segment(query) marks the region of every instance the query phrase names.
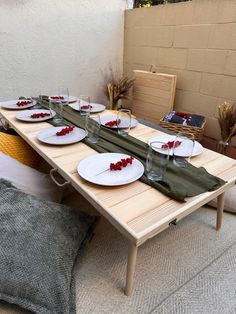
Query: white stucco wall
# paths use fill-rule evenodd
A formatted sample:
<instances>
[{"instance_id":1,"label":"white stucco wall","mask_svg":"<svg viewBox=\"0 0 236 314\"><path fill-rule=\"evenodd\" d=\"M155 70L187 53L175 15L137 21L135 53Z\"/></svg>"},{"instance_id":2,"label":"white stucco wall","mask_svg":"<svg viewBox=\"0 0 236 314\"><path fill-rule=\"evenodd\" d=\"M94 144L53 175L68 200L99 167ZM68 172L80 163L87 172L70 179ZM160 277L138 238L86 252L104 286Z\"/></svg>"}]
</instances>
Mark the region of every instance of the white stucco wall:
<instances>
[{"instance_id":1,"label":"white stucco wall","mask_svg":"<svg viewBox=\"0 0 236 314\"><path fill-rule=\"evenodd\" d=\"M102 72L111 64L115 69L122 70L123 58L123 19L126 0L0 0L0 100L13 99L21 95L29 95L32 89L38 88L44 93L55 93L60 85L68 87L71 95L77 95L85 93L89 94L93 101L104 101L104 97L102 92L103 78Z\"/></svg>"}]
</instances>

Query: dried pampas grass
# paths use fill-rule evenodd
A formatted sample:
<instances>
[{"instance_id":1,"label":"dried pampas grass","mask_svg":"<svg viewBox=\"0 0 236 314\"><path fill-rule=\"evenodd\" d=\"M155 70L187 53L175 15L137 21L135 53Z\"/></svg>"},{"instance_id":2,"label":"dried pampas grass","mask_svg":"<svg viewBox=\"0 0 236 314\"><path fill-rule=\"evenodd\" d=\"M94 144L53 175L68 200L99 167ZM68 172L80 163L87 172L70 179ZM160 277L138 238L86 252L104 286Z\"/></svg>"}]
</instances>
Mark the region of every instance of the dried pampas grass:
<instances>
[{"instance_id":1,"label":"dried pampas grass","mask_svg":"<svg viewBox=\"0 0 236 314\"><path fill-rule=\"evenodd\" d=\"M111 107L111 109L117 109L117 104L120 99L128 99L128 94L130 89L133 85L135 79L130 78L126 76L124 77L116 78L114 75L112 70L110 68L110 76L105 78L104 91L105 94L110 103Z\"/></svg>"},{"instance_id":2,"label":"dried pampas grass","mask_svg":"<svg viewBox=\"0 0 236 314\"><path fill-rule=\"evenodd\" d=\"M221 136L223 141L230 142L232 138L236 135L236 109L233 104L225 101L225 102L218 107L219 115L218 119L221 130Z\"/></svg>"}]
</instances>

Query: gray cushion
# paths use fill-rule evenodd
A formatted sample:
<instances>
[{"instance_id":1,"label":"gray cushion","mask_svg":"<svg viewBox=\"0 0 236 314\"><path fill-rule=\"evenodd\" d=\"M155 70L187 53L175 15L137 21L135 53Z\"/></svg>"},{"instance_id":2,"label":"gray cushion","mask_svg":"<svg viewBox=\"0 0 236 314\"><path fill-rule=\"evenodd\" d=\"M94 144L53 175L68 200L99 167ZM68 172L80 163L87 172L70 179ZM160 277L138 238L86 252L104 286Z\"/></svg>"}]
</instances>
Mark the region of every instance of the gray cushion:
<instances>
[{"instance_id":1,"label":"gray cushion","mask_svg":"<svg viewBox=\"0 0 236 314\"><path fill-rule=\"evenodd\" d=\"M0 179L0 278L0 299L20 306L36 313L49 314L70 314L75 313L75 292L73 282L73 266L79 249L84 241L92 231L97 218L86 215L82 212L75 212L66 206L51 202L41 200L32 195L28 195L14 187L7 181Z\"/></svg>"},{"instance_id":2,"label":"gray cushion","mask_svg":"<svg viewBox=\"0 0 236 314\"><path fill-rule=\"evenodd\" d=\"M225 192L225 197L224 210L228 212L235 213L236 215L236 185L234 185L234 186ZM214 199L207 204L209 205L216 208L217 206L217 199Z\"/></svg>"}]
</instances>

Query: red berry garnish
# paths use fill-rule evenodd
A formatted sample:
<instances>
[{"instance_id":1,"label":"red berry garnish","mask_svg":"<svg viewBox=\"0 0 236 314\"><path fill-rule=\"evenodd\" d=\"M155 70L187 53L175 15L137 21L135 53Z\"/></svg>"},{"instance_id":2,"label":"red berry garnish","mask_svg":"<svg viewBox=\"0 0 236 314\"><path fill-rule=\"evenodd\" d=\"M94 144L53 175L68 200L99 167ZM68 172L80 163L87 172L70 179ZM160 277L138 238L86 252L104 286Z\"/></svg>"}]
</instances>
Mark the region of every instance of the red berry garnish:
<instances>
[{"instance_id":1,"label":"red berry garnish","mask_svg":"<svg viewBox=\"0 0 236 314\"><path fill-rule=\"evenodd\" d=\"M129 164L132 164L134 158L132 156L125 159L122 159L119 161L115 163L110 163L110 170L113 171L113 170L115 171L120 170L118 171L123 170L121 169L125 167Z\"/></svg>"},{"instance_id":2,"label":"red berry garnish","mask_svg":"<svg viewBox=\"0 0 236 314\"><path fill-rule=\"evenodd\" d=\"M73 126L70 126L66 127L57 132L56 133L57 136L62 136L68 134L73 131L75 127Z\"/></svg>"},{"instance_id":3,"label":"red berry garnish","mask_svg":"<svg viewBox=\"0 0 236 314\"><path fill-rule=\"evenodd\" d=\"M62 100L65 98L62 96L51 96L50 98L54 100Z\"/></svg>"},{"instance_id":4,"label":"red berry garnish","mask_svg":"<svg viewBox=\"0 0 236 314\"><path fill-rule=\"evenodd\" d=\"M43 118L51 115L50 114L50 113L43 112L41 113L35 113L30 116L32 118Z\"/></svg>"},{"instance_id":5,"label":"red berry garnish","mask_svg":"<svg viewBox=\"0 0 236 314\"><path fill-rule=\"evenodd\" d=\"M173 141L168 141L168 142L162 145L163 150L164 149L168 149L169 147L169 149L180 146L182 142L180 141L175 141L177 142Z\"/></svg>"},{"instance_id":6,"label":"red berry garnish","mask_svg":"<svg viewBox=\"0 0 236 314\"><path fill-rule=\"evenodd\" d=\"M82 109L89 109L90 108L91 110L92 106L90 105L83 105L79 108Z\"/></svg>"},{"instance_id":7,"label":"red berry garnish","mask_svg":"<svg viewBox=\"0 0 236 314\"><path fill-rule=\"evenodd\" d=\"M32 104L32 101L28 100L24 100L20 101L17 101L16 105L20 107L20 106L24 106L27 105Z\"/></svg>"},{"instance_id":8,"label":"red berry garnish","mask_svg":"<svg viewBox=\"0 0 236 314\"><path fill-rule=\"evenodd\" d=\"M115 126L116 126L121 123L121 120L119 119L117 120L113 120L106 123L105 124L105 125L110 127Z\"/></svg>"}]
</instances>

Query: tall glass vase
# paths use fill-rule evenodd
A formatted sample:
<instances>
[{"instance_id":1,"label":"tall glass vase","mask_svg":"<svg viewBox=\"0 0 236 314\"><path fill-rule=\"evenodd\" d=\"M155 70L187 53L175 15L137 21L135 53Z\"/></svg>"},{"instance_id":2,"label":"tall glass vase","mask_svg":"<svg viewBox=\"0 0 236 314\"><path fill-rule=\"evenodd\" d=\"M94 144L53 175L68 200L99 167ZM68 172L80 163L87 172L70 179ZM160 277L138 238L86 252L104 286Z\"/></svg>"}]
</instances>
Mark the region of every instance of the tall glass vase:
<instances>
[{"instance_id":1,"label":"tall glass vase","mask_svg":"<svg viewBox=\"0 0 236 314\"><path fill-rule=\"evenodd\" d=\"M119 108L119 103L118 105L119 100L117 101L116 101L112 98L110 98L109 101L110 105L110 109L113 110L118 110Z\"/></svg>"},{"instance_id":2,"label":"tall glass vase","mask_svg":"<svg viewBox=\"0 0 236 314\"><path fill-rule=\"evenodd\" d=\"M226 155L227 151L228 148L230 144L229 143L229 142L223 140L219 140L221 141L218 141L217 146L217 152L221 154Z\"/></svg>"}]
</instances>

